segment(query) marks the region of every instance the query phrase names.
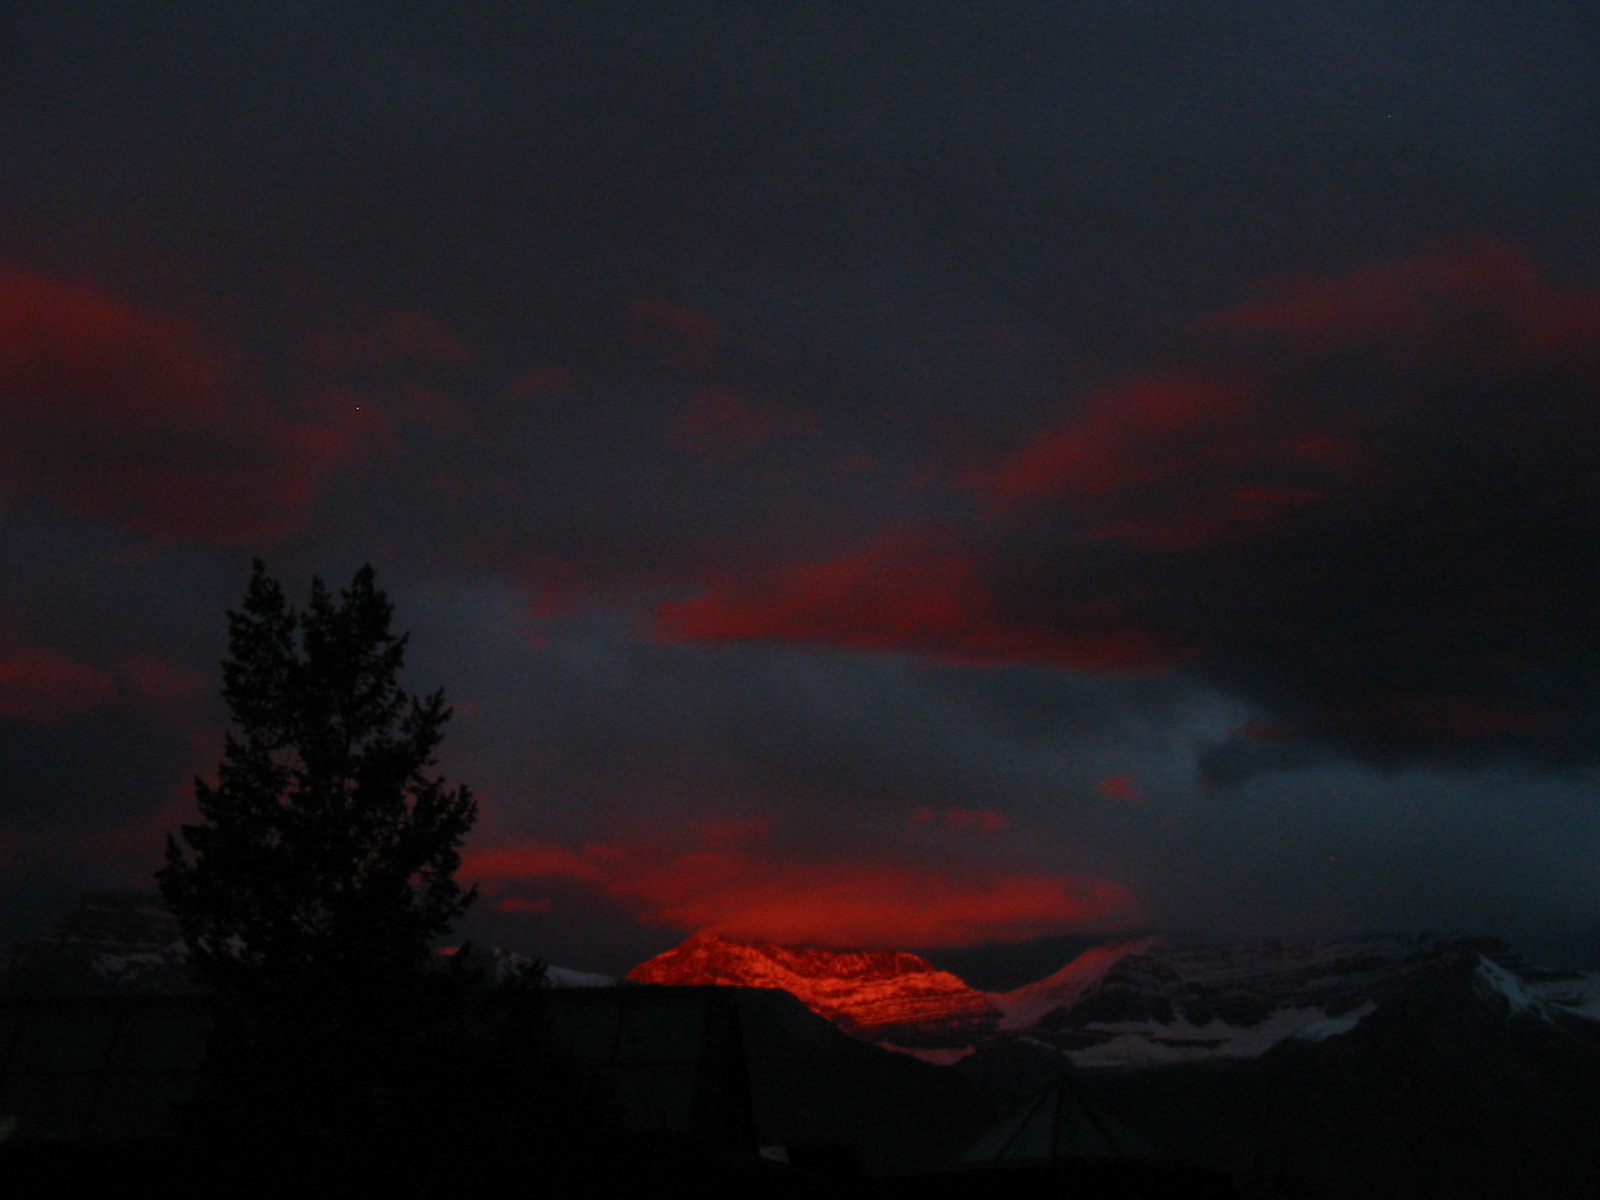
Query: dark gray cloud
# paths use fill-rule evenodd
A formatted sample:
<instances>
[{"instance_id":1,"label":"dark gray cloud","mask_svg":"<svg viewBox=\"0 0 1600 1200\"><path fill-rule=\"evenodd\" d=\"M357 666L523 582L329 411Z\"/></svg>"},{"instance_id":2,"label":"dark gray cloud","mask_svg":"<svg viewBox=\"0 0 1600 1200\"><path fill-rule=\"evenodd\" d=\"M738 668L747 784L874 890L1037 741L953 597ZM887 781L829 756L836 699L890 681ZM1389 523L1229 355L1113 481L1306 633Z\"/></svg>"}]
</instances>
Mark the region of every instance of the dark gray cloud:
<instances>
[{"instance_id":1,"label":"dark gray cloud","mask_svg":"<svg viewBox=\"0 0 1600 1200\"><path fill-rule=\"evenodd\" d=\"M1199 323L1211 345L1189 365L1131 380L1087 399L1067 420L967 478L992 509L967 533L891 530L862 550L753 581L729 581L706 596L663 608L664 629L688 638L814 641L985 661L1050 660L1091 672L1178 671L1258 707L1264 715L1244 736L1271 743L1319 741L1365 763L1526 761L1547 766L1592 763L1600 648L1592 624L1600 567L1593 461L1600 448L1600 292L1556 287L1514 248L1494 245L1379 262L1333 280L1309 281ZM1238 771L1252 756L1236 751L1209 757Z\"/></svg>"},{"instance_id":2,"label":"dark gray cloud","mask_svg":"<svg viewBox=\"0 0 1600 1200\"><path fill-rule=\"evenodd\" d=\"M617 958L675 930L632 923L671 908L682 854L724 854L723 900L749 910L761 866L802 894L831 862L887 905L894 877L933 904L985 898L1015 933L1064 879L1112 879L1135 899L1117 920L1382 924L1453 918L1554 929L1595 898L1534 869L1554 812L1581 845L1598 819L1582 804L1595 726L1592 354L1515 340L1577 320L1600 276L1591 225L1600 182L1600 25L1573 5L1127 3L533 4L386 2L380 6L34 5L6 17L0 52L0 298L0 600L0 848L0 887L22 913L52 878L136 877L221 737L215 666L254 553L299 593L313 572L337 582L370 559L415 633L413 675L462 701L446 765L486 795L485 847L537 843L579 856L515 894L550 899L550 913L483 913L485 928ZM1327 321L1247 336L1203 321L1298 280L1358 280L1362 264L1418 262L1485 239L1516 247L1538 284L1450 313L1437 337L1388 325L1329 348ZM1260 396L1242 417L1211 406L1165 440L1128 418L1140 381L1201 378ZM1100 493L1016 484L1062 429L1149 470ZM1383 845L1386 799L1413 815L1380 871L1414 881L1383 889L1311 852L1324 839ZM1339 475L1337 439L1292 462L1272 440L1324 434L1362 447L1359 473ZM631 895L580 853L609 843L655 890ZM1451 881L1488 855L1503 898L1476 909ZM783 596L838 608L828 628L730 596ZM1211 902L1205 879L1231 872L1244 899ZM1517 798L1500 823L1483 818L1491 791ZM1180 544L1208 519L1229 535ZM709 645L755 633L790 644Z\"/></svg>"}]
</instances>

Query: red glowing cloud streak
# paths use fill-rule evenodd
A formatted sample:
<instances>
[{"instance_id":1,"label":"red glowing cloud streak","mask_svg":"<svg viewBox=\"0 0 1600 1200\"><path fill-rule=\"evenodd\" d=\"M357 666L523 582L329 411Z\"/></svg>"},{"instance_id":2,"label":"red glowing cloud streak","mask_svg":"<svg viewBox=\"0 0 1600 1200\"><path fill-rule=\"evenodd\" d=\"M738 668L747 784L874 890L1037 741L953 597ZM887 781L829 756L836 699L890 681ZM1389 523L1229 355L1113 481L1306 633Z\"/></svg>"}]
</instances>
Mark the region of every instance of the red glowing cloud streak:
<instances>
[{"instance_id":1,"label":"red glowing cloud streak","mask_svg":"<svg viewBox=\"0 0 1600 1200\"><path fill-rule=\"evenodd\" d=\"M866 650L916 650L950 662L1056 662L1088 671L1118 672L1154 669L1171 663L1171 650L1156 637L1122 623L1116 603L1104 597L1082 606L1078 630L1071 632L1008 618L982 576L982 561L950 534L923 532L915 534L888 533L861 551L836 559L783 569L745 586L732 585L695 598L661 604L657 612L657 634L666 640L818 642Z\"/></svg>"},{"instance_id":2,"label":"red glowing cloud streak","mask_svg":"<svg viewBox=\"0 0 1600 1200\"><path fill-rule=\"evenodd\" d=\"M319 330L306 335L303 351L308 361L321 370L345 373L402 365L462 365L471 359L469 351L438 319L423 311L390 310L371 314L351 327L335 331Z\"/></svg>"},{"instance_id":3,"label":"red glowing cloud streak","mask_svg":"<svg viewBox=\"0 0 1600 1200\"><path fill-rule=\"evenodd\" d=\"M1085 542L1122 542L1153 551L1192 551L1275 527L1298 510L1316 504L1353 478L1365 455L1358 442L1338 427L1332 415L1285 406L1259 384L1192 377L1141 379L1090 400L1073 420L1024 446L974 483L1009 520L1027 520L1031 510L1047 504L1071 509L1078 538Z\"/></svg>"},{"instance_id":4,"label":"red glowing cloud streak","mask_svg":"<svg viewBox=\"0 0 1600 1200\"><path fill-rule=\"evenodd\" d=\"M1378 263L1333 279L1297 283L1203 321L1210 367L1139 378L1076 403L1064 419L989 466L969 468L959 481L989 506L968 530L885 529L862 548L831 560L750 570L657 610L657 630L665 639L785 641L919 654L952 663L1034 662L1101 674L1181 667L1267 709L1276 725L1376 762L1489 753L1558 761L1591 760L1600 709L1587 700L1600 658L1593 616L1600 589L1587 565L1600 557L1600 294L1556 286L1516 249L1493 245Z\"/></svg>"},{"instance_id":5,"label":"red glowing cloud streak","mask_svg":"<svg viewBox=\"0 0 1600 1200\"><path fill-rule=\"evenodd\" d=\"M1120 774L1100 781L1096 784L1097 790L1102 794L1123 804L1136 805L1143 803L1143 798L1133 776L1129 774Z\"/></svg>"},{"instance_id":6,"label":"red glowing cloud streak","mask_svg":"<svg viewBox=\"0 0 1600 1200\"><path fill-rule=\"evenodd\" d=\"M657 299L637 301L632 307L632 316L638 324L641 338L652 335L678 339L703 351L708 351L726 339L727 333L716 320L700 312L675 302Z\"/></svg>"},{"instance_id":7,"label":"red glowing cloud streak","mask_svg":"<svg viewBox=\"0 0 1600 1200\"><path fill-rule=\"evenodd\" d=\"M1211 319L1213 327L1270 334L1315 354L1385 342L1409 347L1449 345L1452 353L1489 360L1536 359L1573 353L1591 353L1600 334L1600 295L1562 288L1545 279L1534 262L1514 245L1491 242L1466 251L1448 250L1374 263L1333 279L1298 279L1281 282L1268 299L1234 308ZM1461 338L1462 325L1477 322L1479 338Z\"/></svg>"},{"instance_id":8,"label":"red glowing cloud streak","mask_svg":"<svg viewBox=\"0 0 1600 1200\"><path fill-rule=\"evenodd\" d=\"M914 811L909 821L913 827L932 826L942 826L951 830L966 831L998 832L1009 827L1011 821L1005 814L997 810L948 807L937 810L925 807Z\"/></svg>"},{"instance_id":9,"label":"red glowing cloud streak","mask_svg":"<svg viewBox=\"0 0 1600 1200\"><path fill-rule=\"evenodd\" d=\"M57 725L83 715L111 699L116 692L112 679L96 668L72 660L51 649L29 646L0 646L0 719L11 719L37 725Z\"/></svg>"},{"instance_id":10,"label":"red glowing cloud streak","mask_svg":"<svg viewBox=\"0 0 1600 1200\"><path fill-rule=\"evenodd\" d=\"M555 843L529 842L473 852L466 857L462 868L465 875L493 881L528 879L563 878L594 882L602 880L603 872L598 860L606 857L607 847L591 846L578 851Z\"/></svg>"},{"instance_id":11,"label":"red glowing cloud streak","mask_svg":"<svg viewBox=\"0 0 1600 1200\"><path fill-rule=\"evenodd\" d=\"M277 539L297 528L326 481L356 450L357 433L347 425L285 421L264 402L232 385L221 358L179 322L134 307L90 286L13 273L0 280L0 472L0 495L33 492L47 495L77 510L147 534L229 543Z\"/></svg>"},{"instance_id":12,"label":"red glowing cloud streak","mask_svg":"<svg viewBox=\"0 0 1600 1200\"><path fill-rule=\"evenodd\" d=\"M463 878L483 880L492 892L507 892L497 903L505 911L542 911L543 900L508 889L553 879L577 881L636 909L640 921L690 932L703 931L762 941L858 946L951 946L1024 939L1073 928L1135 908L1134 896L1121 884L1101 879L1011 871L942 872L908 864L844 859L825 862L788 862L744 833L722 836L713 829L695 847L685 850L603 844L572 848L539 842L469 854L462 868Z\"/></svg>"},{"instance_id":13,"label":"red glowing cloud streak","mask_svg":"<svg viewBox=\"0 0 1600 1200\"><path fill-rule=\"evenodd\" d=\"M725 387L705 386L692 389L682 410L669 421L666 430L666 441L676 449L709 464L724 464L738 459L779 438L807 430L811 424L804 416L782 411L772 404L753 405L741 395Z\"/></svg>"},{"instance_id":14,"label":"red glowing cloud streak","mask_svg":"<svg viewBox=\"0 0 1600 1200\"><path fill-rule=\"evenodd\" d=\"M1076 926L1130 905L1128 891L1107 881L1021 875L962 880L904 866L793 867L773 869L770 865L726 858L709 862L696 855L632 882L618 894L644 901L643 921L690 931L705 930L733 937L784 943L811 943L852 946L951 946L1026 939Z\"/></svg>"}]
</instances>

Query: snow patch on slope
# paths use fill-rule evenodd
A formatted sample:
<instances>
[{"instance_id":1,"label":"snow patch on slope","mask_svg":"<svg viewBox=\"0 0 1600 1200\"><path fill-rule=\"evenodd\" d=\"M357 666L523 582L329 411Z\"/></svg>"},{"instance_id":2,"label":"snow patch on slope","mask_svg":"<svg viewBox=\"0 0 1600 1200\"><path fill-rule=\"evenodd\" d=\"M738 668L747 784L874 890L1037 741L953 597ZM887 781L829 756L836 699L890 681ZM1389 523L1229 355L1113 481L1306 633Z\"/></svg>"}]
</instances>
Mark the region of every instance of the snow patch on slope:
<instances>
[{"instance_id":1,"label":"snow patch on slope","mask_svg":"<svg viewBox=\"0 0 1600 1200\"><path fill-rule=\"evenodd\" d=\"M1532 992L1527 984L1516 974L1480 954L1473 984L1481 997L1506 1005L1508 1016L1531 1016L1556 1025L1554 1008Z\"/></svg>"},{"instance_id":2,"label":"snow patch on slope","mask_svg":"<svg viewBox=\"0 0 1600 1200\"><path fill-rule=\"evenodd\" d=\"M1006 993L987 994L988 1001L1003 1014L998 1029L1010 1031L1030 1028L1050 1012L1071 1006L1100 984L1110 970L1126 956L1148 950L1159 940L1149 937L1091 948L1048 977Z\"/></svg>"},{"instance_id":3,"label":"snow patch on slope","mask_svg":"<svg viewBox=\"0 0 1600 1200\"><path fill-rule=\"evenodd\" d=\"M957 1048L939 1047L907 1047L888 1042L876 1042L884 1049L910 1056L934 1066L951 1066L976 1052L974 1046L966 1046Z\"/></svg>"},{"instance_id":4,"label":"snow patch on slope","mask_svg":"<svg viewBox=\"0 0 1600 1200\"><path fill-rule=\"evenodd\" d=\"M1065 1051L1075 1066L1128 1068L1186 1062L1254 1059L1288 1037L1308 1035L1316 1041L1350 1029L1376 1006L1370 1005L1335 1018L1319 1008L1284 1008L1254 1026L1242 1027L1215 1020L1199 1026L1183 1020L1154 1025L1142 1022L1090 1026L1085 1032L1110 1034L1108 1040L1079 1049Z\"/></svg>"},{"instance_id":5,"label":"snow patch on slope","mask_svg":"<svg viewBox=\"0 0 1600 1200\"><path fill-rule=\"evenodd\" d=\"M1592 970L1574 974L1568 978L1535 982L1525 984L1528 991L1542 1001L1570 1015L1600 1022L1600 972Z\"/></svg>"},{"instance_id":6,"label":"snow patch on slope","mask_svg":"<svg viewBox=\"0 0 1600 1200\"><path fill-rule=\"evenodd\" d=\"M1350 1032L1367 1016L1371 1014L1377 1007L1375 1002L1369 1001L1357 1009L1337 1017L1332 1017L1305 1025L1295 1031L1292 1036L1302 1040L1320 1042Z\"/></svg>"},{"instance_id":7,"label":"snow patch on slope","mask_svg":"<svg viewBox=\"0 0 1600 1200\"><path fill-rule=\"evenodd\" d=\"M96 953L91 961L92 969L100 976L109 980L129 979L168 965L185 962L188 958L186 947L179 942L158 949L150 950L103 951Z\"/></svg>"},{"instance_id":8,"label":"snow patch on slope","mask_svg":"<svg viewBox=\"0 0 1600 1200\"><path fill-rule=\"evenodd\" d=\"M618 985L617 979L611 976L556 966L551 966L546 969L546 980L549 986L560 988L579 988L614 987Z\"/></svg>"}]
</instances>

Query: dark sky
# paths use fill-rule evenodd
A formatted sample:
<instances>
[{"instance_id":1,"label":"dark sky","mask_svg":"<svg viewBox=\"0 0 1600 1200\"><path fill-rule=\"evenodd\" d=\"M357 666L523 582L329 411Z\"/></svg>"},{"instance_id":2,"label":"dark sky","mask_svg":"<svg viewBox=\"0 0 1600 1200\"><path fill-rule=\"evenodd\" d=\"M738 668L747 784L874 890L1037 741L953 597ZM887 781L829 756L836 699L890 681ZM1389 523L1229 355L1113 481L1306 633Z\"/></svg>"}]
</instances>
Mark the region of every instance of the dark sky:
<instances>
[{"instance_id":1,"label":"dark sky","mask_svg":"<svg viewBox=\"0 0 1600 1200\"><path fill-rule=\"evenodd\" d=\"M0 937L29 934L91 886L143 886L222 746L219 660L255 555L303 602L313 574L338 586L370 560L413 638L406 683L456 703L441 768L482 799L465 872L485 893L465 932L580 967L619 970L701 928L783 940L935 947L1162 927L1223 936L1418 928L1504 934L1554 955L1600 945L1600 10L1560 0L709 3L139 3L11 5L0 32Z\"/></svg>"}]
</instances>

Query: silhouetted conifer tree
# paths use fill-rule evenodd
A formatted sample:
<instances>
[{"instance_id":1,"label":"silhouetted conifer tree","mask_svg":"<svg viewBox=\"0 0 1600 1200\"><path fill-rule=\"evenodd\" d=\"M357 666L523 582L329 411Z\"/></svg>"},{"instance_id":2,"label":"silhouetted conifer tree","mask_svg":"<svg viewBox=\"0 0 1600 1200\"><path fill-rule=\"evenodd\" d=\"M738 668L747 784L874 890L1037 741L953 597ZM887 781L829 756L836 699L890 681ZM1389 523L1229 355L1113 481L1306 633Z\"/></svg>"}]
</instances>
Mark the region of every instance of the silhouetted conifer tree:
<instances>
[{"instance_id":1,"label":"silhouetted conifer tree","mask_svg":"<svg viewBox=\"0 0 1600 1200\"><path fill-rule=\"evenodd\" d=\"M201 822L181 829L188 851L172 836L157 881L181 924L194 967L219 997L208 1080L193 1110L195 1134L224 1140L310 1138L339 1142L380 1136L386 1123L384 1107L427 1025L437 1023L444 977L428 971L432 945L476 897L458 886L459 848L477 809L466 787L449 788L431 769L449 712L440 690L418 699L398 686L408 636L391 633L392 606L365 566L336 599L315 579L308 609L297 612L257 560L242 610L230 613L230 657L224 664L224 696L233 719L215 784L195 781Z\"/></svg>"},{"instance_id":2,"label":"silhouetted conifer tree","mask_svg":"<svg viewBox=\"0 0 1600 1200\"><path fill-rule=\"evenodd\" d=\"M156 875L179 920L195 967L216 989L255 992L319 988L366 991L402 980L425 967L431 947L476 896L457 885L458 848L476 818L476 806L465 786L452 789L430 771L449 713L440 690L418 699L397 684L408 637L391 633L392 605L364 566L336 601L315 578L308 610L296 612L257 559L242 612L230 612L230 657L224 664L224 695L237 730L228 734L216 784L195 780L201 823L181 830L193 858L169 834L166 866Z\"/></svg>"}]
</instances>

